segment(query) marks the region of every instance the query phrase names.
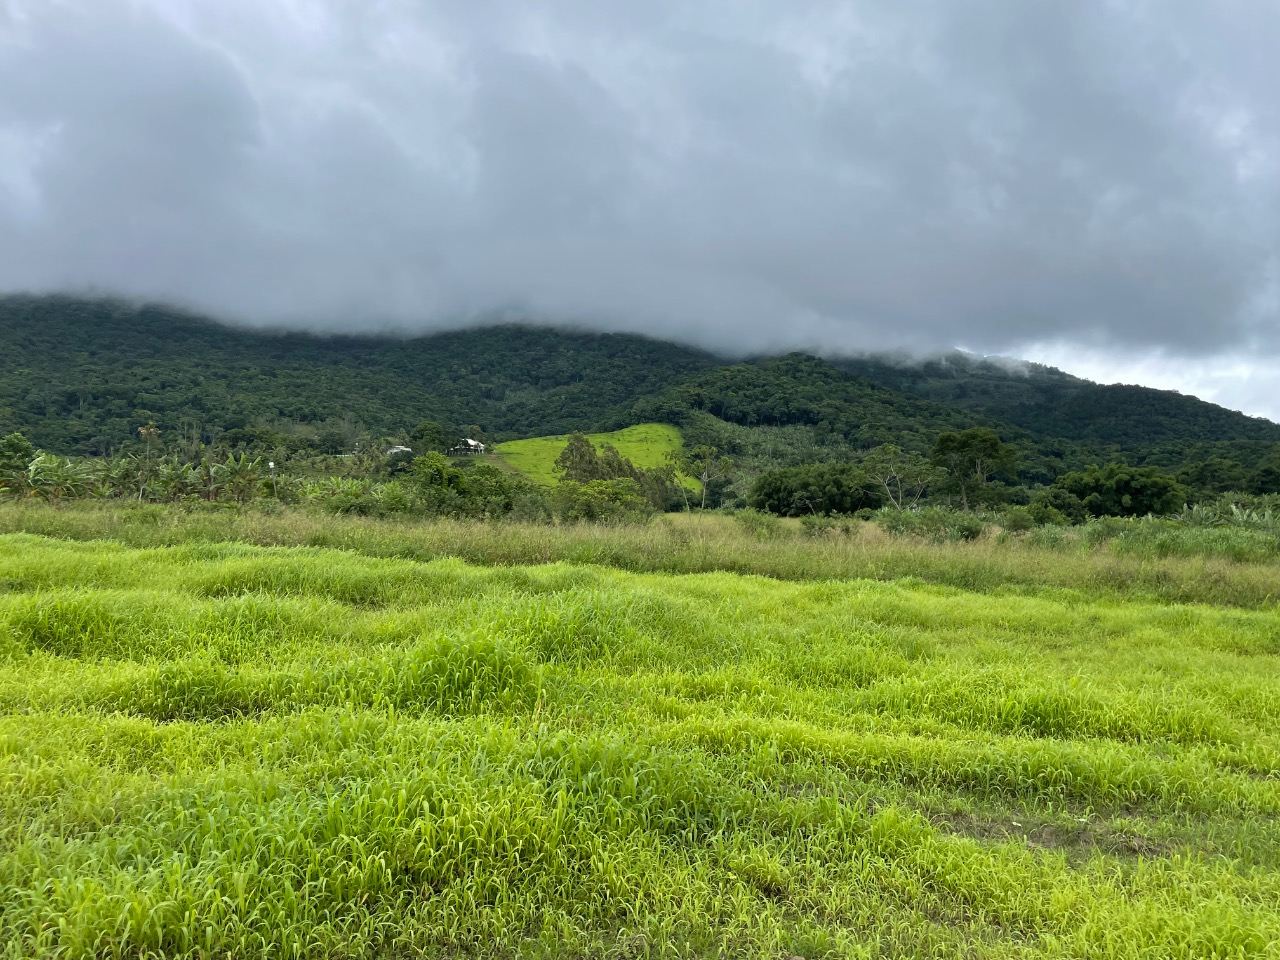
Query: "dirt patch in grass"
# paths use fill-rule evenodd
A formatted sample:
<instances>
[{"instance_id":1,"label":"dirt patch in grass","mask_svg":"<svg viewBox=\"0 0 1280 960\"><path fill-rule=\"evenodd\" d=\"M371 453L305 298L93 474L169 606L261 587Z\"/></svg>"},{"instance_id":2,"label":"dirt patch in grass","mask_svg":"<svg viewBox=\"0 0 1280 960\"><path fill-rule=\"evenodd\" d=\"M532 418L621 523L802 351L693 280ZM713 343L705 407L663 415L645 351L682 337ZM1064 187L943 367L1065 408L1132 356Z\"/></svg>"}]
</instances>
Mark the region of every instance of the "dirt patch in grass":
<instances>
[{"instance_id":1,"label":"dirt patch in grass","mask_svg":"<svg viewBox=\"0 0 1280 960\"><path fill-rule=\"evenodd\" d=\"M1028 847L1065 853L1070 859L1087 859L1094 851L1111 856L1152 858L1169 856L1176 847L1166 841L1149 836L1139 829L1127 829L1100 818L1084 818L1071 822L1039 820L1023 815L1006 819L954 813L930 817L934 826L951 835L961 836L987 843L1003 843L1013 840L1022 840Z\"/></svg>"}]
</instances>

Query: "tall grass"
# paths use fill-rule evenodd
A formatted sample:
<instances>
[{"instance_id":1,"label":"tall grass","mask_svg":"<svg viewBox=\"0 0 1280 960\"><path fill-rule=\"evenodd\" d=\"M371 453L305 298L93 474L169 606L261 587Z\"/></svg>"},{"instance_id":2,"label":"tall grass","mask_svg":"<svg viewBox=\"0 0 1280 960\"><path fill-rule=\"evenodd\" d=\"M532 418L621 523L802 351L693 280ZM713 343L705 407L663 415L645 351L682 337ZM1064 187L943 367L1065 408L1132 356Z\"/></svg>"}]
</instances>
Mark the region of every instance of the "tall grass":
<instances>
[{"instance_id":1,"label":"tall grass","mask_svg":"<svg viewBox=\"0 0 1280 960\"><path fill-rule=\"evenodd\" d=\"M450 521L410 522L360 517L334 517L295 509L247 510L87 504L57 507L0 503L0 533L24 532L72 540L107 540L138 547L239 543L267 546L310 546L350 551L367 557L424 560L453 556L479 564L521 566L561 562L604 565L637 572L697 573L723 571L796 581L865 578L891 581L909 577L925 582L990 593L1076 591L1084 599L1135 597L1180 603L1205 603L1257 608L1274 608L1280 598L1280 561L1262 554L1234 553L1210 542L1215 531L1173 528L1189 547L1178 550L1153 548L1145 537L1161 537L1172 525L1137 520L1094 525L1059 534L1052 528L1022 537L983 536L972 542L944 543L888 535L875 524L855 521L817 536L804 536L797 521L750 526L719 515L667 515L647 524L615 526Z\"/></svg>"},{"instance_id":2,"label":"tall grass","mask_svg":"<svg viewBox=\"0 0 1280 960\"><path fill-rule=\"evenodd\" d=\"M929 548L868 535L758 540L752 531L712 521L628 530L592 565L562 555L604 549L608 541L589 528L526 530L451 524L407 528L296 515L97 513L77 510L2 514L73 538L111 532L115 542L77 542L25 533L0 538L0 957L681 956L1255 957L1280 950L1280 620L1248 587L1266 567L1222 566L1225 604L1172 605L1148 585L1119 585L1091 599L1088 579L1109 570L1166 571L1188 590L1194 561L1149 562L1077 545L1069 552L987 543ZM713 569L746 542L759 548L739 566L776 567L771 578ZM271 542L348 537L342 548L217 542L218 535ZM877 579L837 579L821 563L842 571L878 565ZM1052 588L1053 558L1072 569Z\"/></svg>"}]
</instances>

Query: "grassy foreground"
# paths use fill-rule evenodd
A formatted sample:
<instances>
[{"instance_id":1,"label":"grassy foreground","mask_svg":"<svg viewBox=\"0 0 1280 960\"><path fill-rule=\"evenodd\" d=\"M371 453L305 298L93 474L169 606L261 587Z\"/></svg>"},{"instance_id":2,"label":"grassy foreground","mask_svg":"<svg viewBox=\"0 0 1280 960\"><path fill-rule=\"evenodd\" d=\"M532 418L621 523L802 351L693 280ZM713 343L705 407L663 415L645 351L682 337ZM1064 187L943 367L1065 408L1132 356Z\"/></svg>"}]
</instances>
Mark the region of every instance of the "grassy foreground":
<instances>
[{"instance_id":1,"label":"grassy foreground","mask_svg":"<svg viewBox=\"0 0 1280 960\"><path fill-rule=\"evenodd\" d=\"M77 503L58 506L0 501L0 534L23 532L73 540L110 540L130 546L149 547L236 542L265 546L301 546L335 548L372 557L423 560L453 557L484 565L522 565L558 562L604 565L632 571L679 573L732 572L795 581L866 578L893 581L905 578L992 594L1056 591L1084 602L1128 599L1274 609L1280 604L1280 559L1233 558L1211 548L1169 552L1161 541L1111 541L1093 545L1070 539L1048 543L1032 538L937 544L888 536L872 523L856 523L856 533L804 538L796 521L781 521L777 532L764 536L726 516L673 513L648 524L550 526L540 523L386 519L327 515L305 510L208 509L150 505Z\"/></svg>"},{"instance_id":2,"label":"grassy foreground","mask_svg":"<svg viewBox=\"0 0 1280 960\"><path fill-rule=\"evenodd\" d=\"M13 510L0 521L85 537L106 523L151 545L0 534L0 957L684 956L1249 957L1280 954L1280 618L1271 603L1173 604L1141 584L1091 595L1087 587L999 584L998 549L1035 572L1037 551L976 544L948 548L866 543L758 545L796 575L783 580L733 572L644 572L570 562L497 565L373 555L391 529L342 519L310 532L348 530L352 549L254 546L211 539L247 515L155 520L156 515ZM859 549L883 565L926 556L991 578L974 589L916 578L836 579L800 575L822 558L848 573ZM621 558L671 549L700 535L688 528L613 531ZM423 550L465 549L477 527L454 524L402 532ZM1082 579L1131 556L1045 554ZM1222 567L1219 592L1248 599L1262 567ZM592 530L542 530L563 553L592 544ZM278 540L311 520L257 517ZM710 525L702 534L726 550L736 534ZM1170 559L1154 567L1176 580L1191 573Z\"/></svg>"},{"instance_id":3,"label":"grassy foreground","mask_svg":"<svg viewBox=\"0 0 1280 960\"><path fill-rule=\"evenodd\" d=\"M588 439L598 448L607 443L613 445L621 455L639 468L647 470L664 465L668 454L678 451L684 443L679 429L671 425L653 423L637 425L609 433L588 434ZM497 445L494 449L499 456L519 472L535 482L550 485L555 484L559 478L555 463L570 439L568 435L561 435L509 441Z\"/></svg>"}]
</instances>

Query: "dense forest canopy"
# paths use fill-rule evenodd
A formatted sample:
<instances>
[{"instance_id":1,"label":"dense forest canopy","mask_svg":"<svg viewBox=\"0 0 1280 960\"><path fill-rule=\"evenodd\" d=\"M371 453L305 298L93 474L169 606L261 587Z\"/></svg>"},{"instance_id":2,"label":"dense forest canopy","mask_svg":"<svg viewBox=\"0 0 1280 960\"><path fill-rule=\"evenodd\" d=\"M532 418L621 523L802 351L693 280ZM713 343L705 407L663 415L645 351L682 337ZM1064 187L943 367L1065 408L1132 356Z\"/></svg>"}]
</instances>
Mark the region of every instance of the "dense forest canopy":
<instances>
[{"instance_id":1,"label":"dense forest canopy","mask_svg":"<svg viewBox=\"0 0 1280 960\"><path fill-rule=\"evenodd\" d=\"M858 453L888 442L916 454L928 453L941 432L992 428L1015 454L1018 482L1046 486L1065 473L1112 461L1166 468L1194 489L1261 489L1280 481L1280 426L1176 393L1131 386L1100 386L1051 368L985 360L958 353L919 363L876 357L829 360L798 354L735 363L691 348L636 336L505 325L416 337L330 337L229 327L170 308L64 296L0 297L0 435L20 431L38 447L60 454L100 455L139 444L139 427L153 422L165 437L235 449L268 448L288 437L331 455L349 449L359 435L409 439L424 419L481 434L489 441L618 428L647 421L680 425L689 441L731 453L746 473L813 462L846 462Z\"/></svg>"},{"instance_id":2,"label":"dense forest canopy","mask_svg":"<svg viewBox=\"0 0 1280 960\"><path fill-rule=\"evenodd\" d=\"M1280 426L1263 418L1250 417L1178 392L1123 384L1101 385L1040 364L997 358L982 358L954 351L947 355L919 362L881 357L840 358L833 361L838 368L882 386L1026 430L1040 437L1060 438L1131 459L1146 459L1176 468L1188 455L1195 459L1209 456L1208 449L1255 464L1280 437Z\"/></svg>"},{"instance_id":3,"label":"dense forest canopy","mask_svg":"<svg viewBox=\"0 0 1280 960\"><path fill-rule=\"evenodd\" d=\"M100 454L133 440L139 425L153 420L165 433L203 431L208 442L224 431L350 421L381 434L407 431L425 418L460 424L477 424L495 441L590 428L643 397L718 362L700 351L635 336L579 333L520 326L501 326L409 339L390 337L326 337L235 329L165 308L62 297L0 297L0 354L6 358L0 378L0 432L19 430L41 446L63 453Z\"/></svg>"}]
</instances>

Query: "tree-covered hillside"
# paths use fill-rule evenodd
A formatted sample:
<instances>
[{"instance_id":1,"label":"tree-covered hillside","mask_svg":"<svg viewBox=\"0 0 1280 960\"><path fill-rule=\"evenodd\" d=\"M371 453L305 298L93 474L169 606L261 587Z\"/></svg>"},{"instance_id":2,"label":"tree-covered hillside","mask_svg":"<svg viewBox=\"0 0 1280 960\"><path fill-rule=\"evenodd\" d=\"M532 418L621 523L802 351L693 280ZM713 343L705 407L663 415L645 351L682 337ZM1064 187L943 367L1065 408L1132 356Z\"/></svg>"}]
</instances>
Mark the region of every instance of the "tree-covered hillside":
<instances>
[{"instance_id":1,"label":"tree-covered hillside","mask_svg":"<svg viewBox=\"0 0 1280 960\"><path fill-rule=\"evenodd\" d=\"M989 419L889 389L842 371L826 361L799 353L780 357L720 367L699 374L653 398L645 398L634 405L633 416L652 413L651 419L664 420L682 416L685 411L703 411L723 421L747 427L777 427L797 425L812 426L819 437L840 437L864 448L887 442L924 446L931 445L939 432L968 427Z\"/></svg>"},{"instance_id":2,"label":"tree-covered hillside","mask_svg":"<svg viewBox=\"0 0 1280 960\"><path fill-rule=\"evenodd\" d=\"M733 363L691 348L637 336L506 325L419 337L329 337L233 328L169 308L58 296L0 297L0 435L19 430L42 449L65 454L98 454L138 442L138 428L153 421L164 436L236 448L277 446L280 436L305 432L311 449L339 454L359 436L407 436L424 419L480 432L491 441L622 428L647 421L680 425L690 442L715 445L764 468L767 464L846 460L885 441L919 453L930 449L940 432L990 426L1016 450L1020 480L1033 485L1050 482L1064 471L1117 459L1172 468L1195 488L1240 489L1259 469L1280 469L1280 426L1171 392L1128 386L1100 386L1047 367L1000 363L958 354L919 364L867 357L830 362L800 354Z\"/></svg>"},{"instance_id":3,"label":"tree-covered hillside","mask_svg":"<svg viewBox=\"0 0 1280 960\"><path fill-rule=\"evenodd\" d=\"M1174 466L1189 456L1227 456L1253 464L1280 440L1280 425L1264 419L1251 417L1177 392L1130 385L1102 385L1038 364L989 359L955 352L923 362L875 357L842 358L833 362L841 369L886 387L1015 426L1045 438L1058 438L1081 445L1097 456L1108 454Z\"/></svg>"},{"instance_id":4,"label":"tree-covered hillside","mask_svg":"<svg viewBox=\"0 0 1280 960\"><path fill-rule=\"evenodd\" d=\"M204 432L207 441L219 432L268 425L355 422L383 434L405 431L424 418L479 427L495 440L598 428L612 413L718 362L700 351L635 336L579 333L515 326L502 326L409 339L386 337L321 337L230 328L169 309L101 300L14 296L0 299L0 434L18 429L38 444L63 453L100 453L136 438L137 427L151 420L168 433Z\"/></svg>"}]
</instances>

